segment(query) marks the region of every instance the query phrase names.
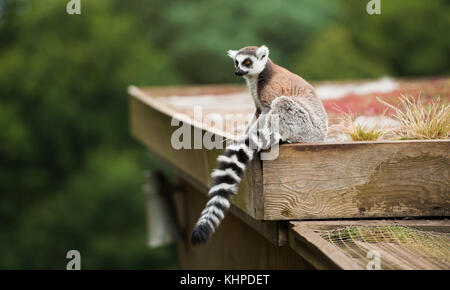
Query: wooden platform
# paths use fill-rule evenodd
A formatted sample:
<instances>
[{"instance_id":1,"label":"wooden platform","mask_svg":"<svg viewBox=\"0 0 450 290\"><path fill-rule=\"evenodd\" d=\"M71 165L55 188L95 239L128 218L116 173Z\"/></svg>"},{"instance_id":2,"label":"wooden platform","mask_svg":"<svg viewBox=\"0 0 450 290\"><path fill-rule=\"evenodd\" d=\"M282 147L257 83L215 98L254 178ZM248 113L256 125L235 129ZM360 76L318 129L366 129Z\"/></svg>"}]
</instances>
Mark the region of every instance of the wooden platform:
<instances>
[{"instance_id":1,"label":"wooden platform","mask_svg":"<svg viewBox=\"0 0 450 290\"><path fill-rule=\"evenodd\" d=\"M392 218L413 217L421 218L432 217L441 218L440 224L446 228L450 225L446 219L450 212L450 140L354 142L339 142L331 139L323 143L282 145L277 160L261 162L257 157L252 161L241 184L239 192L232 200L231 214L242 223L226 226L228 217L215 235L240 227L243 237L248 232L248 240L256 239L249 233L254 232L274 246L288 247L290 251L267 250L266 260L241 262L236 258L227 261L226 252L231 257L250 250L243 245L229 241L233 249L224 249L220 262L207 262L195 255L202 255L185 242L180 249L184 268L225 268L315 268L362 269L367 261L359 257L354 257L319 234L326 226L326 231L352 229L352 223L342 219ZM192 200L196 192L206 197L210 181L210 174L216 165L216 159L222 149L205 149L199 141L208 133L217 137L232 138L241 133L247 121L251 118L254 108L246 88L242 86L187 86L175 87L129 88L130 100L130 126L133 136L144 144L158 158L173 168L182 179L190 185L187 196ZM387 255L385 244L378 248L388 260L384 260L383 267L391 269L430 268L448 268L448 260L433 261L433 257L422 258L424 263L411 264L412 259ZM181 126L180 121L191 126L190 149L175 150L171 143L172 134ZM244 120L239 126L223 127L220 122L206 121L204 116L215 114L226 120L227 113ZM275 259L272 255L287 255L292 250L302 258L284 266L271 265L268 261ZM185 230L189 231L197 216L193 214L187 218ZM368 251L367 243L356 238L353 244ZM207 248L215 248L223 243L214 237ZM202 208L186 201L184 210L191 212L193 207ZM329 224L329 219L344 222L338 226ZM331 100L326 103L327 108L332 107L332 102L337 100ZM299 220L317 220L312 222Z\"/></svg>"},{"instance_id":2,"label":"wooden platform","mask_svg":"<svg viewBox=\"0 0 450 290\"><path fill-rule=\"evenodd\" d=\"M329 142L310 144L287 144L280 147L279 157L275 160L261 162L254 160L237 196L233 198L233 203L253 218L263 220L274 220L395 217L450 216L450 140L425 140L421 141ZM221 150L209 150L202 147L201 139L206 132L213 132L216 136L230 138L240 133L243 128L225 131L216 125L206 124L194 117L194 111L201 107L202 117L213 112L225 118L225 114L238 114L250 118L253 110L250 98L245 92L245 88L233 86L203 87L181 87L178 91L173 88L165 89L139 89L135 87L130 87L131 128L133 135L151 150L197 183L207 188L210 181L209 175L216 165L216 158ZM172 117L192 126L191 150L175 150L171 144L171 135L180 126L171 126ZM195 144L196 135L201 144Z\"/></svg>"}]
</instances>

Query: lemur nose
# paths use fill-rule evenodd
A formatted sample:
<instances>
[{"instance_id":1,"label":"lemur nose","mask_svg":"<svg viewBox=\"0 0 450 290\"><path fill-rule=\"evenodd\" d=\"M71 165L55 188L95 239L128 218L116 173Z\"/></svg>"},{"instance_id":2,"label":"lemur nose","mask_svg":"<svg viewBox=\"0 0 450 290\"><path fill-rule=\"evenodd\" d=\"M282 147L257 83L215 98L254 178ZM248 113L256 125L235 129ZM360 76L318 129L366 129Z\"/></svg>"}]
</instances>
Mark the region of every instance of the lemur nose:
<instances>
[{"instance_id":1,"label":"lemur nose","mask_svg":"<svg viewBox=\"0 0 450 290\"><path fill-rule=\"evenodd\" d=\"M240 76L242 76L248 73L249 72L246 72L240 69L236 69L235 74L235 75Z\"/></svg>"}]
</instances>

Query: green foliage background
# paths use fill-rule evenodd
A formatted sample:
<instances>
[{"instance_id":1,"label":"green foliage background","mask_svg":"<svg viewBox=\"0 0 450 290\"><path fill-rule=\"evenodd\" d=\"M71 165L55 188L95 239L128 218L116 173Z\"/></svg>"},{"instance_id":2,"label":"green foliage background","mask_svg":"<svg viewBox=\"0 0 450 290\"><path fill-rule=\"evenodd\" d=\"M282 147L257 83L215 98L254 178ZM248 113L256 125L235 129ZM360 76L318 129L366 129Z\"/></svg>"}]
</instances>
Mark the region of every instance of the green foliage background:
<instances>
[{"instance_id":1,"label":"green foliage background","mask_svg":"<svg viewBox=\"0 0 450 290\"><path fill-rule=\"evenodd\" d=\"M70 248L82 252L82 268L124 268L128 269L175 268L177 264L174 246L150 250L146 245L145 200L141 190L144 169L161 167L129 136L126 87L130 84L152 85L238 82L232 73L233 67L225 52L248 45L268 45L273 60L310 80L368 78L390 75L398 77L444 75L449 73L450 37L450 3L444 0L382 0L382 14L369 16L365 9L368 0L314 0L270 1L202 0L196 1L174 0L82 0L82 15L66 14L66 0L0 0L0 252L0 268L27 269L44 268L65 269L65 255Z\"/></svg>"}]
</instances>

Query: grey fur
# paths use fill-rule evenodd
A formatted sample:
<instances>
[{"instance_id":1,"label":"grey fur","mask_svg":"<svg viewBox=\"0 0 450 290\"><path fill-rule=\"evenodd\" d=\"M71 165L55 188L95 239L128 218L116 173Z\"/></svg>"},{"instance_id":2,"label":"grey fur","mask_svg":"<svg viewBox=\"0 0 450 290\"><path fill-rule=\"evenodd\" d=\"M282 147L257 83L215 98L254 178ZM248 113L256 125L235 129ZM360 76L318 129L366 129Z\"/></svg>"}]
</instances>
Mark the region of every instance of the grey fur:
<instances>
[{"instance_id":1,"label":"grey fur","mask_svg":"<svg viewBox=\"0 0 450 290\"><path fill-rule=\"evenodd\" d=\"M295 102L290 98L285 96L281 96L273 100L269 114L277 114L279 118L279 132L281 139L281 141L290 143L301 142L316 142L323 141L327 135L327 119L322 116L318 116L314 110L306 110L304 106L309 106L306 104L300 105L299 103Z\"/></svg>"}]
</instances>

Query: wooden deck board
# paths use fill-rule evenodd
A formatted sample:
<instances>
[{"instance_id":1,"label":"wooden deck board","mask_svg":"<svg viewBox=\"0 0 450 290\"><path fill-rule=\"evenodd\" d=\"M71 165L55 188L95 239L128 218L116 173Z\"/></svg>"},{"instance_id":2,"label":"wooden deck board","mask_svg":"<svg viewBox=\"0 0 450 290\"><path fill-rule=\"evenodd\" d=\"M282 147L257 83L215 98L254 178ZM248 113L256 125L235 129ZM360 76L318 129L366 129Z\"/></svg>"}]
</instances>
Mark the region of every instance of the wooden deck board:
<instances>
[{"instance_id":1,"label":"wooden deck board","mask_svg":"<svg viewBox=\"0 0 450 290\"><path fill-rule=\"evenodd\" d=\"M450 216L450 180L449 176L450 162L450 141L427 140L427 141L363 142L354 142L346 144L303 144L287 145L283 147L278 158L272 161L265 161L263 165L264 193L265 198L264 211L264 218L268 220L295 219L365 218L370 217L438 216Z\"/></svg>"}]
</instances>

